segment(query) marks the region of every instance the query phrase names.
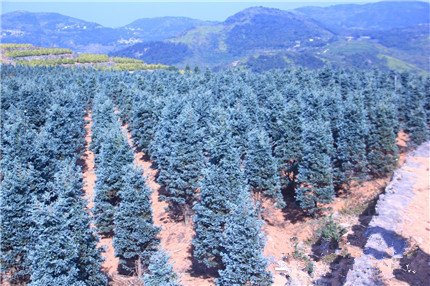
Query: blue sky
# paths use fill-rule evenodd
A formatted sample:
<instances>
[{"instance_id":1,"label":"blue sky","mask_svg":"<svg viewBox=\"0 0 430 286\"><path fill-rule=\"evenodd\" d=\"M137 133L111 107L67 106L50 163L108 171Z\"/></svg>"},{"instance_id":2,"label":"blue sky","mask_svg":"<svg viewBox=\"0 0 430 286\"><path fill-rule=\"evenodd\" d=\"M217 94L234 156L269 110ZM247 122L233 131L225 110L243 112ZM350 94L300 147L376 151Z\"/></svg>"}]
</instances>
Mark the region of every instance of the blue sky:
<instances>
[{"instance_id":1,"label":"blue sky","mask_svg":"<svg viewBox=\"0 0 430 286\"><path fill-rule=\"evenodd\" d=\"M181 16L207 20L223 21L228 17L248 7L257 6L273 7L286 10L304 6L327 6L342 3L355 3L378 2L376 1L356 1L346 0L338 2L330 2L318 0L310 0L310 2L270 0L269 1L237 0L233 2L224 0L222 1L199 1L195 0L181 1L146 1L142 0L114 1L105 0L103 1L93 0L90 2L82 1L46 1L42 2L38 1L11 1L3 0L1 3L1 14L18 10L24 10L32 12L54 12L92 22L98 23L108 27L119 27L128 24L137 19L142 18L169 16Z\"/></svg>"}]
</instances>

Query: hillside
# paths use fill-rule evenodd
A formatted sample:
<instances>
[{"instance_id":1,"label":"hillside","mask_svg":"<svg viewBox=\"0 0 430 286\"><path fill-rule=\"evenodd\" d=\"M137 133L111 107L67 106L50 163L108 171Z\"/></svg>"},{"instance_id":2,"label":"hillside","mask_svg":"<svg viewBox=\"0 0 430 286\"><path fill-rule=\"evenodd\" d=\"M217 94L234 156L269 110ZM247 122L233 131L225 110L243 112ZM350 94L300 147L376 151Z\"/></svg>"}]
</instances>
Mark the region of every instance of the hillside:
<instances>
[{"instance_id":1,"label":"hillside","mask_svg":"<svg viewBox=\"0 0 430 286\"><path fill-rule=\"evenodd\" d=\"M187 65L223 69L233 66L260 71L297 65L312 68L319 68L327 64L334 66L365 69L377 68L428 74L429 66L429 32L428 3L418 2L381 2L367 5L337 5L325 8L313 7L301 8L294 11L285 11L260 7L246 9L228 18L221 24L209 26L199 26L189 30L180 36L160 42L143 43L135 45L112 54L148 60L183 67Z\"/></svg>"},{"instance_id":2,"label":"hillside","mask_svg":"<svg viewBox=\"0 0 430 286\"><path fill-rule=\"evenodd\" d=\"M122 29L127 31L130 38L134 38L138 39L142 41L158 41L166 39L177 36L182 33L194 27L199 26L208 26L217 24L218 22L206 21L184 17L158 17L156 18L145 18L139 19L122 28Z\"/></svg>"},{"instance_id":3,"label":"hillside","mask_svg":"<svg viewBox=\"0 0 430 286\"><path fill-rule=\"evenodd\" d=\"M366 30L388 30L409 27L425 23L429 23L430 19L430 11L428 2L416 1L383 1L383 2L363 4L360 5L356 4L336 5L328 7L306 7L295 9L298 11L320 22L323 26L340 33L353 29Z\"/></svg>"},{"instance_id":4,"label":"hillside","mask_svg":"<svg viewBox=\"0 0 430 286\"><path fill-rule=\"evenodd\" d=\"M120 28L107 28L100 25L53 13L33 13L18 11L2 15L2 25L1 42L16 43L26 43L46 47L69 48L77 52L94 53L107 53L111 56L126 57L183 68L187 65L220 70L238 66L243 69L258 71L295 66L301 66L309 68L319 68L325 65L365 69L379 68L385 70L409 71L427 75L429 70L430 44L429 27L430 3L416 1L398 2L384 1L379 3L338 5L327 7L305 7L290 11L261 7L248 8L229 17L223 22L205 21L181 17L142 18Z\"/></svg>"},{"instance_id":5,"label":"hillside","mask_svg":"<svg viewBox=\"0 0 430 286\"><path fill-rule=\"evenodd\" d=\"M7 13L2 15L2 30L1 43L28 43L36 46L51 47L59 47L70 48L80 52L91 52L104 53L115 48L121 35L118 30L104 27L98 24L84 21L56 13L32 13L24 11L16 11L18 12Z\"/></svg>"},{"instance_id":6,"label":"hillside","mask_svg":"<svg viewBox=\"0 0 430 286\"><path fill-rule=\"evenodd\" d=\"M55 13L33 13L25 11L17 11L1 15L2 20L1 35L1 42L6 43L28 43L36 46L51 47L61 47L73 49L78 52L95 53L104 53L126 47L133 44L146 41L163 40L177 35L197 25L202 26L215 24L214 22L192 19L184 17L167 17L144 19L139 19L126 26L118 28L111 28L105 27L99 24L85 21Z\"/></svg>"},{"instance_id":7,"label":"hillside","mask_svg":"<svg viewBox=\"0 0 430 286\"><path fill-rule=\"evenodd\" d=\"M254 7L242 11L230 17L221 24L210 26L200 26L190 30L178 37L164 41L164 45L159 45L158 53L161 57L157 60L164 63L164 49L169 56L169 50L179 45L181 49L174 61L169 58L169 63L183 65L187 63L191 65L207 65L211 66L227 64L235 59L256 53L260 51L289 49L300 43L305 47L319 46L323 45L332 39L334 34L318 25L312 20L306 18L293 11L285 11L260 7ZM149 48L155 44L143 43L112 54L117 55L125 55L139 58L144 60L153 54ZM187 52L182 52L183 44L188 47Z\"/></svg>"},{"instance_id":8,"label":"hillside","mask_svg":"<svg viewBox=\"0 0 430 286\"><path fill-rule=\"evenodd\" d=\"M38 47L28 44L22 44L0 43L0 63L7 64L31 66L66 66L70 67L79 66L83 66L101 70L128 70L128 71L143 70L167 69L169 67L165 65L155 64L149 64L137 59L122 57L110 57L104 54L76 53L70 49L58 48L44 48Z\"/></svg>"}]
</instances>

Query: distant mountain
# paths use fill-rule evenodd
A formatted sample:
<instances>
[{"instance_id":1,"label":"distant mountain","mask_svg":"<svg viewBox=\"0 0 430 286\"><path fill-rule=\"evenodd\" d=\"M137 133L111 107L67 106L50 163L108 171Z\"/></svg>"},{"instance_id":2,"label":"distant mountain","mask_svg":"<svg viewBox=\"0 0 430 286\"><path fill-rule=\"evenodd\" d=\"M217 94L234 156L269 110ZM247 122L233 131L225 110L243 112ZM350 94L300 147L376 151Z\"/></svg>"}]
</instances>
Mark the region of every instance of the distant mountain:
<instances>
[{"instance_id":1,"label":"distant mountain","mask_svg":"<svg viewBox=\"0 0 430 286\"><path fill-rule=\"evenodd\" d=\"M336 5L328 7L306 7L295 9L305 15L318 21L324 26L334 31L339 32L355 29L368 30L387 30L410 27L430 22L430 6L428 2L414 1L385 1L381 2L364 4L354 4Z\"/></svg>"},{"instance_id":2,"label":"distant mountain","mask_svg":"<svg viewBox=\"0 0 430 286\"><path fill-rule=\"evenodd\" d=\"M149 42L152 41L158 41L166 39L177 36L182 33L194 27L201 26L206 26L215 25L219 23L217 22L200 20L183 17L160 17L156 18L145 18L139 19L122 28L127 31L128 31L129 35Z\"/></svg>"},{"instance_id":3,"label":"distant mountain","mask_svg":"<svg viewBox=\"0 0 430 286\"><path fill-rule=\"evenodd\" d=\"M230 17L224 22L217 25L205 26L199 26L186 32L178 37L164 41L162 48L166 49L166 54L162 51L158 52L159 59L152 58L154 62L166 63L165 54L169 57L170 64L200 64L212 66L219 64L225 64L237 58L253 54L260 51L287 49L298 45L303 47L324 45L333 38L334 34L318 25L314 20L306 18L296 12L260 7L246 9ZM147 61L147 56L154 56L146 53L148 46L139 44L113 54L127 56L134 56L139 55L140 59ZM171 59L169 51L171 47L178 44L186 45L190 50L185 53L178 53L177 59ZM133 53L127 55L127 50Z\"/></svg>"},{"instance_id":4,"label":"distant mountain","mask_svg":"<svg viewBox=\"0 0 430 286\"><path fill-rule=\"evenodd\" d=\"M18 11L9 13L2 15L1 41L7 43L29 43L37 46L70 48L79 51L93 52L96 51L103 52L114 49L121 36L118 30L104 27L96 23L88 22L56 13L32 13L24 11Z\"/></svg>"},{"instance_id":5,"label":"distant mountain","mask_svg":"<svg viewBox=\"0 0 430 286\"><path fill-rule=\"evenodd\" d=\"M23 11L18 11L2 14L1 42L10 43L29 43L37 46L70 48L79 52L104 53L111 51L116 50L141 42L162 40L176 36L195 26L215 25L217 22L205 21L182 17L168 17L144 19L139 19L124 27L118 28L108 28L96 23L88 22L56 13L34 13Z\"/></svg>"},{"instance_id":6,"label":"distant mountain","mask_svg":"<svg viewBox=\"0 0 430 286\"><path fill-rule=\"evenodd\" d=\"M258 71L295 65L317 68L327 64L344 67L369 69L375 67L386 69L407 70L429 75L430 39L429 33L430 13L430 3L413 1L401 2L385 1L376 3L364 4L335 5L330 7L306 7L289 11L260 7L248 8L228 18L223 22L211 22L179 17L167 17L147 19L140 19L126 26L114 29L53 13L32 13L20 11L2 15L1 42L28 43L41 46L70 48L79 52L108 53L113 56L133 57L147 62L174 65L181 68L187 65L222 69L234 66Z\"/></svg>"},{"instance_id":7,"label":"distant mountain","mask_svg":"<svg viewBox=\"0 0 430 286\"><path fill-rule=\"evenodd\" d=\"M185 61L188 56L193 55L190 49L187 45L180 43L174 43L158 41L153 42L148 42L135 44L131 46L115 52L111 53L110 55L114 56L135 58L143 60L150 63L162 63L165 65L174 65L180 62Z\"/></svg>"}]
</instances>

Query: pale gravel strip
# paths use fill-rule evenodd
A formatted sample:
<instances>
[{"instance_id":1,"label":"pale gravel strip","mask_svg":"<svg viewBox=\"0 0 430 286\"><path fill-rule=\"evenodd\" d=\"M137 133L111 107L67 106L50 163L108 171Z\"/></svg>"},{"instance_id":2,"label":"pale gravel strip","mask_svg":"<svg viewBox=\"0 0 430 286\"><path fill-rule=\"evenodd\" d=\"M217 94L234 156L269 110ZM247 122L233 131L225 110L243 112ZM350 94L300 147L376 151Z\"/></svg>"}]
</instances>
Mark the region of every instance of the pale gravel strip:
<instances>
[{"instance_id":1,"label":"pale gravel strip","mask_svg":"<svg viewBox=\"0 0 430 286\"><path fill-rule=\"evenodd\" d=\"M430 140L421 145L414 151L408 155L402 167L394 172L392 179L386 188L385 193L380 196L376 208L376 212L365 234L368 238L362 256L355 259L353 268L348 272L345 284L346 286L367 285L383 285L378 276L379 272L376 265L378 261L387 258L389 259L402 258L404 250L408 247L407 243L403 237L399 236L396 232L402 222L402 212L408 207L414 196L413 188L415 175L411 170L421 168L428 168L428 166L423 166L412 161L411 158L429 156L430 152Z\"/></svg>"}]
</instances>

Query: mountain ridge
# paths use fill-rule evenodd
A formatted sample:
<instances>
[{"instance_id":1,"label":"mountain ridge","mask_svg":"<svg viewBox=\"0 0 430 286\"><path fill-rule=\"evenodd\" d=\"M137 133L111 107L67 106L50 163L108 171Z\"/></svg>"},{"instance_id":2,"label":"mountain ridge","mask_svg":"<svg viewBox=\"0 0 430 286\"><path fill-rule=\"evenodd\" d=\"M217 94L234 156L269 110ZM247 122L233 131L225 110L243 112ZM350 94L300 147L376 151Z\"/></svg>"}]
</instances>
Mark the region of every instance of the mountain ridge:
<instances>
[{"instance_id":1,"label":"mountain ridge","mask_svg":"<svg viewBox=\"0 0 430 286\"><path fill-rule=\"evenodd\" d=\"M429 3L417 1L402 2L384 1L375 3L361 4L345 4L326 7L304 7L293 10L283 10L259 6L247 8L229 17L223 22L214 22L182 17L159 17L138 19L127 25L119 28L107 28L96 23L88 22L59 14L20 12L13 12L2 15L2 42L23 43L51 47L70 48L78 52L98 52L141 59L148 62L153 62L184 67L188 64L217 69L222 69L238 65L244 68L250 68L250 63L259 70L264 66L268 69L271 65L279 67L295 64L311 67L319 67L325 64L345 65L347 67L367 67L398 68L428 72L429 63L425 59L429 54L428 50L430 38L424 29L430 21ZM51 19L45 19L47 15L51 15Z\"/></svg>"}]
</instances>

